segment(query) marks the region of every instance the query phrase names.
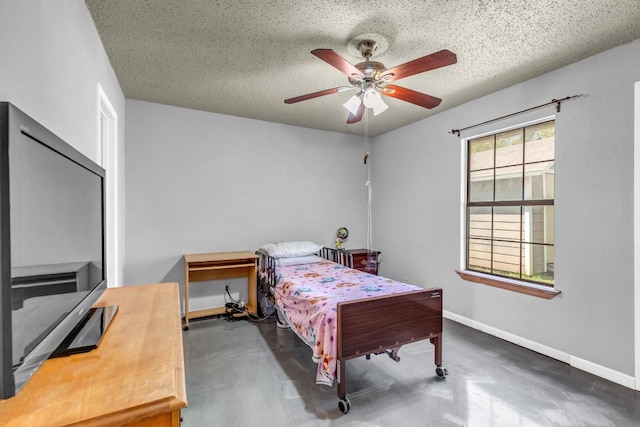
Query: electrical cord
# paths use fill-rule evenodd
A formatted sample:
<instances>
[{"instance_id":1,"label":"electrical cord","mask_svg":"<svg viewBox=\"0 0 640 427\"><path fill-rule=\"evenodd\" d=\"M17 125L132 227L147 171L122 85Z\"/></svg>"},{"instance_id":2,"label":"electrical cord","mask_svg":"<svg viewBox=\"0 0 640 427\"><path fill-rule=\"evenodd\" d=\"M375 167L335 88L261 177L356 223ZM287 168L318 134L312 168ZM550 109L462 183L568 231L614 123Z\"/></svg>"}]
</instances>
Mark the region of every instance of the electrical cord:
<instances>
[{"instance_id":1,"label":"electrical cord","mask_svg":"<svg viewBox=\"0 0 640 427\"><path fill-rule=\"evenodd\" d=\"M234 299L232 295L230 294L228 286L225 286L225 306L227 310L227 321L230 321L234 319L233 314L241 313L245 313L247 319L253 322L259 323L260 322L267 322L270 318L273 322L275 319L275 314L265 316L261 317L250 312L246 310L246 305L243 300L239 301ZM227 301L227 296L230 301L231 302Z\"/></svg>"},{"instance_id":2,"label":"electrical cord","mask_svg":"<svg viewBox=\"0 0 640 427\"><path fill-rule=\"evenodd\" d=\"M228 308L232 308L234 311L239 312L243 312L245 309L245 305L243 300L239 301L233 298L229 291L229 290L228 286L225 286L225 293L226 291L225 300L225 306ZM227 302L227 295L228 297L231 302Z\"/></svg>"},{"instance_id":3,"label":"electrical cord","mask_svg":"<svg viewBox=\"0 0 640 427\"><path fill-rule=\"evenodd\" d=\"M263 316L265 317L260 317L251 313L250 312L247 316L247 320L251 321L253 323L272 323L276 321L275 314L269 315Z\"/></svg>"}]
</instances>

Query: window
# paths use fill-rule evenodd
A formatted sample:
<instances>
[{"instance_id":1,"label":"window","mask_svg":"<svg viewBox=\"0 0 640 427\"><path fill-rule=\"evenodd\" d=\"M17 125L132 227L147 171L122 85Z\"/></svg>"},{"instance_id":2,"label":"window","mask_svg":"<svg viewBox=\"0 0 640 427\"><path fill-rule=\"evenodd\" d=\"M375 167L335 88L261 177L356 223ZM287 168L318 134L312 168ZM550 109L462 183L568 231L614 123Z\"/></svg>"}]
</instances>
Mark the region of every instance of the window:
<instances>
[{"instance_id":1,"label":"window","mask_svg":"<svg viewBox=\"0 0 640 427\"><path fill-rule=\"evenodd\" d=\"M466 251L466 270L534 284L554 288L554 195L555 121L552 120L473 139L467 140Z\"/></svg>"}]
</instances>

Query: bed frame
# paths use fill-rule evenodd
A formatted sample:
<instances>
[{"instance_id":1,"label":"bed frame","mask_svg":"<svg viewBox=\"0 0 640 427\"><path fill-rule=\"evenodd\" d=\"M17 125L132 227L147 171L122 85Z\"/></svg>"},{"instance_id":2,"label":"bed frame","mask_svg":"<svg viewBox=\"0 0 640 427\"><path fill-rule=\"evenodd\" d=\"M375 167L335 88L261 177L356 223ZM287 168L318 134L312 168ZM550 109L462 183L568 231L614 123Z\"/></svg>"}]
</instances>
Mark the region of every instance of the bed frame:
<instances>
[{"instance_id":1,"label":"bed frame","mask_svg":"<svg viewBox=\"0 0 640 427\"><path fill-rule=\"evenodd\" d=\"M436 373L439 378L445 378L447 371L442 366L442 289L434 288L404 293L338 303L337 308L337 352L338 356L336 377L339 409L346 414L352 406L346 395L346 361L358 357L365 356L368 360L372 354L386 354L395 361L399 361L398 351L402 345L428 339L434 346L434 360L436 367ZM259 280L261 292L271 296L270 287L275 285L277 277L275 260L258 250L259 260ZM343 251L324 248L319 254L324 258L351 267L352 259Z\"/></svg>"}]
</instances>

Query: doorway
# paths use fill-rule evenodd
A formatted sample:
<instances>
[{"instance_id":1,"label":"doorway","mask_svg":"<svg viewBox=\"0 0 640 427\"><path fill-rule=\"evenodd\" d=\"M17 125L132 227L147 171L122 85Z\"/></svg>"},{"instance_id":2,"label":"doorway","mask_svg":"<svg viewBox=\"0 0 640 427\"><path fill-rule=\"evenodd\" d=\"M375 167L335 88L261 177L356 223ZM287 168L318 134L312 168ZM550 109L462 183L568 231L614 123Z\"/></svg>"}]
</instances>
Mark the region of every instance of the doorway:
<instances>
[{"instance_id":1,"label":"doorway","mask_svg":"<svg viewBox=\"0 0 640 427\"><path fill-rule=\"evenodd\" d=\"M640 391L640 82L635 82L634 110L634 295L635 355L635 389Z\"/></svg>"},{"instance_id":2,"label":"doorway","mask_svg":"<svg viewBox=\"0 0 640 427\"><path fill-rule=\"evenodd\" d=\"M106 228L105 233L106 239L106 276L109 287L117 287L121 285L119 254L118 181L118 167L117 114L101 85L98 83L98 109L99 113L98 123L100 164L106 172L106 191L105 198Z\"/></svg>"}]
</instances>

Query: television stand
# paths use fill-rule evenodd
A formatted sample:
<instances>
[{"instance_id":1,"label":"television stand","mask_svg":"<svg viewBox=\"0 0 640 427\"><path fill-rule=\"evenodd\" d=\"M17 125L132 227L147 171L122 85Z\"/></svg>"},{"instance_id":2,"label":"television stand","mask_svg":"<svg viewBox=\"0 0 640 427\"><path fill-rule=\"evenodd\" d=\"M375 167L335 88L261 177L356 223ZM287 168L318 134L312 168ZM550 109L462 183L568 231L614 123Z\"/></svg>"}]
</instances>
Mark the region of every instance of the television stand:
<instances>
[{"instance_id":1,"label":"television stand","mask_svg":"<svg viewBox=\"0 0 640 427\"><path fill-rule=\"evenodd\" d=\"M118 311L97 349L89 352L46 360L41 367L16 395L0 402L0 424L14 427L79 426L178 427L180 423L180 410L186 406L186 394L179 286L176 282L107 289L93 307L119 306Z\"/></svg>"}]
</instances>

